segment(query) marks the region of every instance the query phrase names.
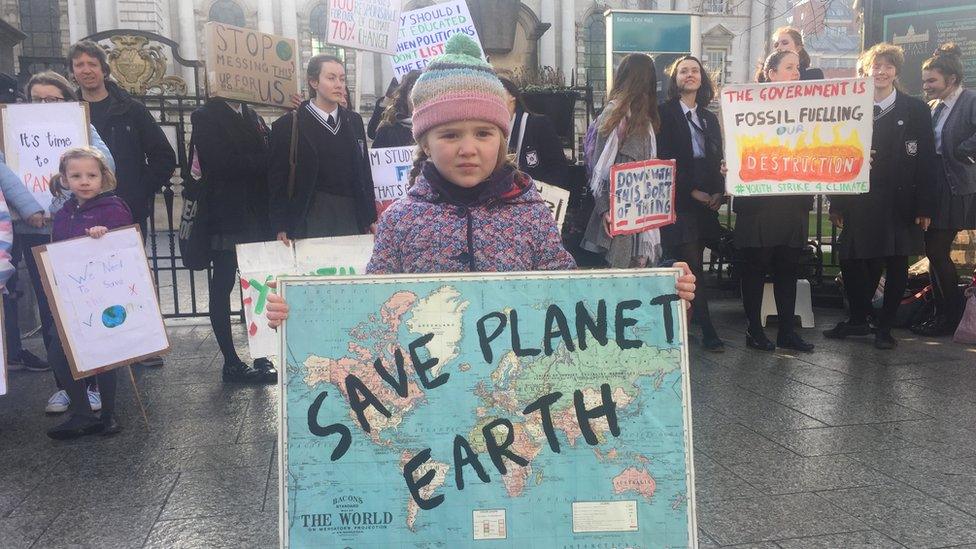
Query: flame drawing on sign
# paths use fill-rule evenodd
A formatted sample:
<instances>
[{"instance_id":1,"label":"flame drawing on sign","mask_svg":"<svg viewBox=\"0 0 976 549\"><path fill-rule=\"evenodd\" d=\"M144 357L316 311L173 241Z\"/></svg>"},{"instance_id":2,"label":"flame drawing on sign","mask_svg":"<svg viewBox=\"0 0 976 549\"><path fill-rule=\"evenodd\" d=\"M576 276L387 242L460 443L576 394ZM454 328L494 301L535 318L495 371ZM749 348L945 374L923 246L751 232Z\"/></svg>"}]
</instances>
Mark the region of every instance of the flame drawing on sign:
<instances>
[{"instance_id":1,"label":"flame drawing on sign","mask_svg":"<svg viewBox=\"0 0 976 549\"><path fill-rule=\"evenodd\" d=\"M832 125L833 138L830 142L820 139L820 125L816 125L811 132L801 134L791 146L788 140L777 137L755 136L741 136L737 138L741 161L739 175L743 182L760 181L782 181L793 180L815 182L844 182L852 180L858 176L864 162L864 153L859 135L856 130L852 130L846 139L841 136L842 125Z\"/></svg>"}]
</instances>

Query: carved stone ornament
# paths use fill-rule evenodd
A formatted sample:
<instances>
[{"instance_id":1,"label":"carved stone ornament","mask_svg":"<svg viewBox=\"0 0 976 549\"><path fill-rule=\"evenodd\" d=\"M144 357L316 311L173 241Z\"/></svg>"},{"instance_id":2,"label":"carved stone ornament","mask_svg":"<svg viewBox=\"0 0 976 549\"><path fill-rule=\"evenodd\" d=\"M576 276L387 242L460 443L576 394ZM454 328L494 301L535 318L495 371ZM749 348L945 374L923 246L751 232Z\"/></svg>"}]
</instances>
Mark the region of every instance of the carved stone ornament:
<instances>
[{"instance_id":1,"label":"carved stone ornament","mask_svg":"<svg viewBox=\"0 0 976 549\"><path fill-rule=\"evenodd\" d=\"M122 88L135 95L145 95L152 89L164 94L169 93L184 96L187 92L187 85L182 77L174 75L166 75L167 59L159 45L150 45L148 38L142 36L118 35L108 39L114 44L107 52L112 75Z\"/></svg>"}]
</instances>

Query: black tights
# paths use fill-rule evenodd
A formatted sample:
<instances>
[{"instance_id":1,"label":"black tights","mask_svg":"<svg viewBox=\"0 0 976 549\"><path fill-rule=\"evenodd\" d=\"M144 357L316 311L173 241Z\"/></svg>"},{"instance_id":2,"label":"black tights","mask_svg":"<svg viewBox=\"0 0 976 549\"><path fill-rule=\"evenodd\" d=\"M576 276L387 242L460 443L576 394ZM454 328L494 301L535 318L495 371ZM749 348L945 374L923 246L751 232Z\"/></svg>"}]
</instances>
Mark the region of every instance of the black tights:
<instances>
[{"instance_id":1,"label":"black tights","mask_svg":"<svg viewBox=\"0 0 976 549\"><path fill-rule=\"evenodd\" d=\"M886 279L882 312L878 322L881 328L891 328L908 282L908 256L891 256L879 258L842 260L841 267L845 291L850 307L850 319L852 324L863 324L867 322L868 316L872 311L872 301L884 269Z\"/></svg>"},{"instance_id":2,"label":"black tights","mask_svg":"<svg viewBox=\"0 0 976 549\"><path fill-rule=\"evenodd\" d=\"M704 286L703 269L703 254L704 246L701 240L672 246L665 251L667 257L688 263L689 266L697 281L695 296L692 306L692 311L695 319L701 327L703 335L707 337L718 337L710 317L708 301Z\"/></svg>"},{"instance_id":3,"label":"black tights","mask_svg":"<svg viewBox=\"0 0 976 549\"><path fill-rule=\"evenodd\" d=\"M794 330L797 272L801 249L784 246L758 248L741 248L743 259L741 273L741 285L743 304L748 324L749 332L762 332L761 309L766 274L772 274L774 289L774 294L779 321L779 336L787 335Z\"/></svg>"},{"instance_id":4,"label":"black tights","mask_svg":"<svg viewBox=\"0 0 976 549\"><path fill-rule=\"evenodd\" d=\"M935 286L937 290L936 295L940 313L952 320L957 319L962 313L960 306L963 302L963 298L958 286L958 275L950 254L952 244L958 232L951 229L939 229L929 228L925 234L926 255L929 260L929 270L934 279Z\"/></svg>"},{"instance_id":5,"label":"black tights","mask_svg":"<svg viewBox=\"0 0 976 549\"><path fill-rule=\"evenodd\" d=\"M68 411L73 414L85 416L93 416L86 390L86 379L75 380L72 375L61 341L56 331L52 330L51 335L51 342L47 349L48 361L60 385L68 394L70 401ZM113 415L116 401L117 385L117 378L116 369L97 374L96 378L101 397L102 407L101 413L103 418Z\"/></svg>"},{"instance_id":6,"label":"black tights","mask_svg":"<svg viewBox=\"0 0 976 549\"><path fill-rule=\"evenodd\" d=\"M212 251L212 276L209 287L209 316L214 334L225 362L231 364L241 361L236 351L232 335L231 324L230 296L235 284L237 275L237 260L235 251L231 250Z\"/></svg>"}]
</instances>

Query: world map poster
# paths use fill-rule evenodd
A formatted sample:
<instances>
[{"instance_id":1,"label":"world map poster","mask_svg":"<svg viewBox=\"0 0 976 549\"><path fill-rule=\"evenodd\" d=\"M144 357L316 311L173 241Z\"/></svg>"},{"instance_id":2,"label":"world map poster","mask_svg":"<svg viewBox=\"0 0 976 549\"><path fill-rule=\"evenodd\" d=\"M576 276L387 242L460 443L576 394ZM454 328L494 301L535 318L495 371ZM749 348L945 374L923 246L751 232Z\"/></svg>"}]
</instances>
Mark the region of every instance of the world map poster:
<instances>
[{"instance_id":1,"label":"world map poster","mask_svg":"<svg viewBox=\"0 0 976 549\"><path fill-rule=\"evenodd\" d=\"M417 548L452 547L593 547L672 548L696 546L690 395L684 305L675 293L676 269L649 270L301 278L283 278L280 285L291 310L281 333L284 358L279 432L280 536L284 547Z\"/></svg>"}]
</instances>

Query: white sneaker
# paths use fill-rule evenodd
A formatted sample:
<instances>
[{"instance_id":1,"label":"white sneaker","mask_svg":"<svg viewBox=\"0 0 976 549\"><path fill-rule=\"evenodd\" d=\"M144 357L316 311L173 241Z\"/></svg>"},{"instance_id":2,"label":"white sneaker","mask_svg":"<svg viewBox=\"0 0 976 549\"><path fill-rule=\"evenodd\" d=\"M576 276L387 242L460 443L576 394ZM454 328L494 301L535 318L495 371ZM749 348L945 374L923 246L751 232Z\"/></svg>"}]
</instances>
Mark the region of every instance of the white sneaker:
<instances>
[{"instance_id":1,"label":"white sneaker","mask_svg":"<svg viewBox=\"0 0 976 549\"><path fill-rule=\"evenodd\" d=\"M45 408L45 413L56 414L64 413L69 408L70 400L65 390L59 390L51 396Z\"/></svg>"},{"instance_id":2,"label":"white sneaker","mask_svg":"<svg viewBox=\"0 0 976 549\"><path fill-rule=\"evenodd\" d=\"M100 411L102 408L102 404L99 391L94 391L88 390L87 394L91 409L94 412Z\"/></svg>"}]
</instances>

